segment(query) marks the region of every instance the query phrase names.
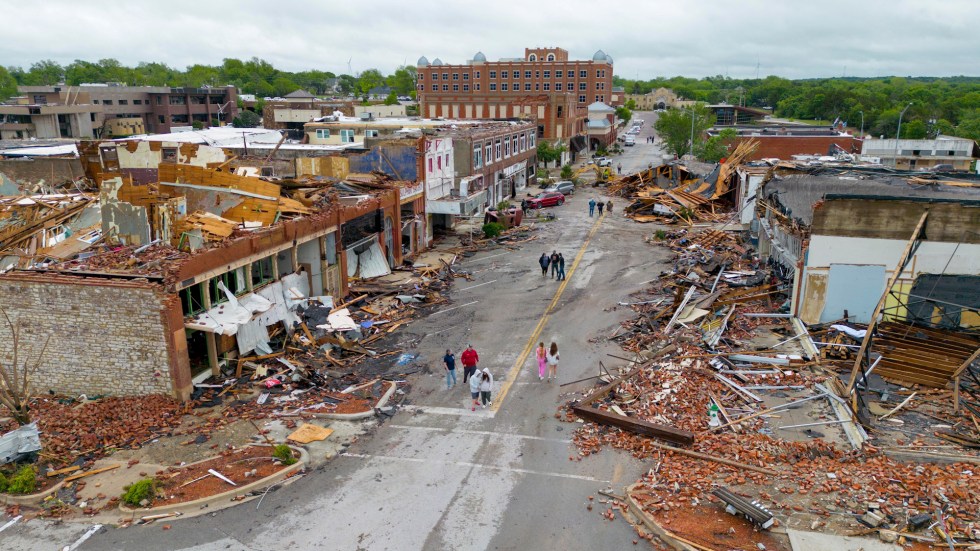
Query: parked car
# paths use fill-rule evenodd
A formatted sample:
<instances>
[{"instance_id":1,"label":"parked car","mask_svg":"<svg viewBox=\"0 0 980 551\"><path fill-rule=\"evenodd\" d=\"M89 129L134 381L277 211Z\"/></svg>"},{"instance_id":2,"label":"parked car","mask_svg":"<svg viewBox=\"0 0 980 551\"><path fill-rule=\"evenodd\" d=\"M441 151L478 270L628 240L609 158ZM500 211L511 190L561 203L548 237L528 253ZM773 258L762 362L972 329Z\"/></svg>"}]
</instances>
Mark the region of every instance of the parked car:
<instances>
[{"instance_id":1,"label":"parked car","mask_svg":"<svg viewBox=\"0 0 980 551\"><path fill-rule=\"evenodd\" d=\"M627 146L634 146L636 142L635 143L635 138L632 136L627 136L624 141L624 145Z\"/></svg>"},{"instance_id":2,"label":"parked car","mask_svg":"<svg viewBox=\"0 0 980 551\"><path fill-rule=\"evenodd\" d=\"M564 180L556 183L550 186L543 191L548 192L558 192L564 195L569 196L574 194L575 188L574 183L568 180Z\"/></svg>"},{"instance_id":3,"label":"parked car","mask_svg":"<svg viewBox=\"0 0 980 551\"><path fill-rule=\"evenodd\" d=\"M528 204L529 208L534 209L562 205L566 197L560 192L545 191L528 200Z\"/></svg>"}]
</instances>

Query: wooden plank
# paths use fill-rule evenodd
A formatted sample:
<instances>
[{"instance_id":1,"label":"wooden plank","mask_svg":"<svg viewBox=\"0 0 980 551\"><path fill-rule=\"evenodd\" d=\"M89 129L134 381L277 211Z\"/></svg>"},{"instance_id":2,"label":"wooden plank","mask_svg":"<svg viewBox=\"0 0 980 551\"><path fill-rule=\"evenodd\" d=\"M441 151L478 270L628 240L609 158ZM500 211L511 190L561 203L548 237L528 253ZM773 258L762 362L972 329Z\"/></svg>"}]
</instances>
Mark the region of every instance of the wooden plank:
<instances>
[{"instance_id":1,"label":"wooden plank","mask_svg":"<svg viewBox=\"0 0 980 551\"><path fill-rule=\"evenodd\" d=\"M80 466L76 465L62 469L47 472L46 475L48 477L53 477L74 472L80 470Z\"/></svg>"},{"instance_id":2,"label":"wooden plank","mask_svg":"<svg viewBox=\"0 0 980 551\"><path fill-rule=\"evenodd\" d=\"M69 482L86 477L119 468L120 467L119 463L111 466L100 468L85 472L72 475L64 479L64 482Z\"/></svg>"},{"instance_id":3,"label":"wooden plank","mask_svg":"<svg viewBox=\"0 0 980 551\"><path fill-rule=\"evenodd\" d=\"M628 417L586 406L575 406L572 411L581 418L605 425L615 426L636 434L658 438L685 445L689 445L694 443L695 436L692 432L664 425L656 424Z\"/></svg>"},{"instance_id":4,"label":"wooden plank","mask_svg":"<svg viewBox=\"0 0 980 551\"><path fill-rule=\"evenodd\" d=\"M853 391L866 352L870 344L875 324L889 294L905 267L914 246L925 224L929 211L925 210L922 215L898 261L892 275L886 285L884 291L869 318L869 324L856 357L848 383L844 393L849 395Z\"/></svg>"}]
</instances>

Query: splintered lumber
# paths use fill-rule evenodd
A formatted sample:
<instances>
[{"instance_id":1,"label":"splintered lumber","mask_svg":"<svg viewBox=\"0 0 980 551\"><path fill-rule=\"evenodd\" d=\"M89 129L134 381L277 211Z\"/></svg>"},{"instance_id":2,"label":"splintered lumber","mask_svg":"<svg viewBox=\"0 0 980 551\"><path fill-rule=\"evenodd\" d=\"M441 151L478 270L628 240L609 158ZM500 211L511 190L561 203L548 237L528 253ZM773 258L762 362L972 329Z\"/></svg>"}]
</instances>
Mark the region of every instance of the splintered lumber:
<instances>
[{"instance_id":1,"label":"splintered lumber","mask_svg":"<svg viewBox=\"0 0 980 551\"><path fill-rule=\"evenodd\" d=\"M889 417L901 409L917 395L919 391L914 391L903 401L891 410L886 413L879 418L879 421L883 420L888 417Z\"/></svg>"},{"instance_id":2,"label":"splintered lumber","mask_svg":"<svg viewBox=\"0 0 980 551\"><path fill-rule=\"evenodd\" d=\"M695 458L718 463L739 469L749 470L770 476L778 476L777 472L772 470L711 455L667 445L657 442L653 442L652 445L664 450Z\"/></svg>"},{"instance_id":3,"label":"splintered lumber","mask_svg":"<svg viewBox=\"0 0 980 551\"><path fill-rule=\"evenodd\" d=\"M76 465L62 469L50 471L46 473L46 477L53 477L74 472L80 470L80 466Z\"/></svg>"},{"instance_id":4,"label":"splintered lumber","mask_svg":"<svg viewBox=\"0 0 980 551\"><path fill-rule=\"evenodd\" d=\"M363 294L359 296L332 309L331 309L329 313L332 314L344 309L368 297L368 294Z\"/></svg>"},{"instance_id":5,"label":"splintered lumber","mask_svg":"<svg viewBox=\"0 0 980 551\"><path fill-rule=\"evenodd\" d=\"M925 210L920 218L897 263L894 271L887 283L883 292L869 318L869 324L856 357L848 383L845 389L845 394L850 395L854 389L866 351L871 341L877 319L892 289L904 270L927 219L929 211Z\"/></svg>"},{"instance_id":6,"label":"splintered lumber","mask_svg":"<svg viewBox=\"0 0 980 551\"><path fill-rule=\"evenodd\" d=\"M70 476L64 479L64 482L69 482L104 472L116 469L121 466L118 464L105 467L96 469L82 473L78 473Z\"/></svg>"},{"instance_id":7,"label":"splintered lumber","mask_svg":"<svg viewBox=\"0 0 980 551\"><path fill-rule=\"evenodd\" d=\"M695 436L692 432L664 425L657 424L624 416L587 406L575 406L572 411L581 418L605 425L615 426L636 434L658 438L684 445L693 444Z\"/></svg>"}]
</instances>

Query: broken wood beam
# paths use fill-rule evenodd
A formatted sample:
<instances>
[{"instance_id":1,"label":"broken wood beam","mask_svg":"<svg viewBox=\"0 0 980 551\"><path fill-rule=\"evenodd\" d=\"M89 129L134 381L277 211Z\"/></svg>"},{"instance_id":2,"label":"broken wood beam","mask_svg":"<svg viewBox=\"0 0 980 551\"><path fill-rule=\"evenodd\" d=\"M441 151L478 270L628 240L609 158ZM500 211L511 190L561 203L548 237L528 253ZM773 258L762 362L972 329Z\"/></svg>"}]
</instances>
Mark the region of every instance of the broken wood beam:
<instances>
[{"instance_id":1,"label":"broken wood beam","mask_svg":"<svg viewBox=\"0 0 980 551\"><path fill-rule=\"evenodd\" d=\"M332 309L331 309L329 313L332 314L344 309L368 297L368 294L363 294L359 296Z\"/></svg>"},{"instance_id":2,"label":"broken wood beam","mask_svg":"<svg viewBox=\"0 0 980 551\"><path fill-rule=\"evenodd\" d=\"M692 432L668 426L648 422L586 406L575 406L571 410L581 418L605 425L615 426L636 434L658 438L685 445L693 444L695 436Z\"/></svg>"},{"instance_id":3,"label":"broken wood beam","mask_svg":"<svg viewBox=\"0 0 980 551\"><path fill-rule=\"evenodd\" d=\"M718 463L738 469L742 469L749 470L770 476L778 476L777 472L772 470L720 457L689 450L654 442L654 446L667 451L673 452L690 457Z\"/></svg>"},{"instance_id":4,"label":"broken wood beam","mask_svg":"<svg viewBox=\"0 0 980 551\"><path fill-rule=\"evenodd\" d=\"M104 472L116 469L120 467L119 463L108 467L99 468L85 472L72 475L64 479L64 482L69 482Z\"/></svg>"}]
</instances>

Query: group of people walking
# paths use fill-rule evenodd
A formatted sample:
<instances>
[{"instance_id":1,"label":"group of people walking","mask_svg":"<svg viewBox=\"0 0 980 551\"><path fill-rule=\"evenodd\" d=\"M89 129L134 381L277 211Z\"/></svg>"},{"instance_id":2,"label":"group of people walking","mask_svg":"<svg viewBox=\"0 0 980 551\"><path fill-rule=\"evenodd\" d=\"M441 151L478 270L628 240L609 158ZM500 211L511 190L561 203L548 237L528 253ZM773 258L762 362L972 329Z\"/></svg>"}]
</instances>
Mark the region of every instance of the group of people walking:
<instances>
[{"instance_id":1,"label":"group of people walking","mask_svg":"<svg viewBox=\"0 0 980 551\"><path fill-rule=\"evenodd\" d=\"M482 403L482 407L492 406L491 395L493 387L493 377L487 368L478 371L479 355L470 343L469 343L459 358L464 367L463 384L469 383L472 401L471 410L475 411L476 406ZM451 350L447 349L443 361L445 366L447 390L452 388L457 384L456 371L456 359Z\"/></svg>"},{"instance_id":2,"label":"group of people walking","mask_svg":"<svg viewBox=\"0 0 980 551\"><path fill-rule=\"evenodd\" d=\"M539 264L542 270L542 276L548 275L548 269L551 268L551 277L559 281L565 280L565 260L562 253L559 253L555 251L549 256L547 253L543 253L539 259Z\"/></svg>"},{"instance_id":3,"label":"group of people walking","mask_svg":"<svg viewBox=\"0 0 980 551\"><path fill-rule=\"evenodd\" d=\"M613 206L611 199L604 203L601 201L596 201L596 198L591 198L588 204L589 208L589 216L593 218L596 208L598 208L598 214L601 216L603 213L603 209L606 208L611 215Z\"/></svg>"},{"instance_id":4,"label":"group of people walking","mask_svg":"<svg viewBox=\"0 0 980 551\"><path fill-rule=\"evenodd\" d=\"M474 411L479 404L483 408L493 405L492 396L494 380L493 376L487 368L478 369L479 355L470 343L459 358L464 367L463 384L469 384L472 402L470 411ZM552 341L549 348L545 348L544 342L540 342L536 352L538 371L540 381L557 379L558 362L560 358L557 344ZM443 359L446 375L447 390L451 389L457 384L456 371L456 356L448 348Z\"/></svg>"}]
</instances>

